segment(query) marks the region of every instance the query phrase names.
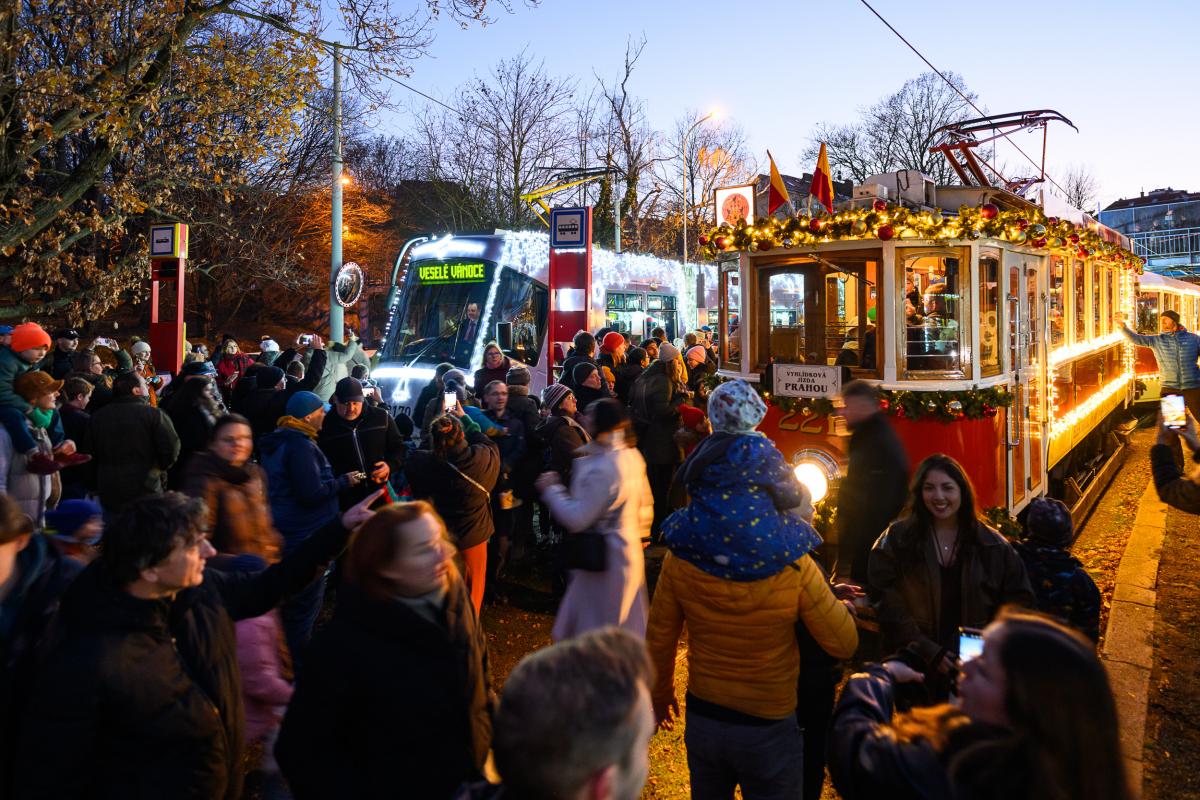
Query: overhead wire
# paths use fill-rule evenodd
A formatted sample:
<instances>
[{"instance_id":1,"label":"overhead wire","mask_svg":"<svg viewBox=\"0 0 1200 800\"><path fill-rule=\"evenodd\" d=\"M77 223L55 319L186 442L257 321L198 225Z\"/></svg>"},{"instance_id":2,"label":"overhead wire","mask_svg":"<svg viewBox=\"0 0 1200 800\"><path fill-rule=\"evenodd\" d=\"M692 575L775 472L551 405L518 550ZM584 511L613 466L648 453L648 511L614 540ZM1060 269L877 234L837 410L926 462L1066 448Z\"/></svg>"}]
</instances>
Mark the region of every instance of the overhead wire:
<instances>
[{"instance_id":1,"label":"overhead wire","mask_svg":"<svg viewBox=\"0 0 1200 800\"><path fill-rule=\"evenodd\" d=\"M988 116L977 104L940 70L903 35L866 0L859 1L875 16L898 38L982 117ZM1032 165L1041 171L1045 168L1027 154L1011 137L1007 132L1000 134ZM1044 174L1045 178L1065 195L1067 191L1048 174ZM996 173L1001 174L990 164L986 165Z\"/></svg>"}]
</instances>

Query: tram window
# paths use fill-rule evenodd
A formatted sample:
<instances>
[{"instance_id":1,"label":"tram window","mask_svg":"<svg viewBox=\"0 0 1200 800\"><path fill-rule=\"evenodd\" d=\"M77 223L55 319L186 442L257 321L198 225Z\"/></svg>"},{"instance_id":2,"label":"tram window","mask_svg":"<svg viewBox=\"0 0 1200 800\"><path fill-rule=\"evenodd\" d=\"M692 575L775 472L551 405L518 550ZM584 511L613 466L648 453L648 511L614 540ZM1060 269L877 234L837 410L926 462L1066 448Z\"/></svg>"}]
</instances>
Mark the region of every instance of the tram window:
<instances>
[{"instance_id":1,"label":"tram window","mask_svg":"<svg viewBox=\"0 0 1200 800\"><path fill-rule=\"evenodd\" d=\"M1083 342L1087 337L1086 328L1086 289L1085 284L1086 262L1074 258L1073 263L1071 292L1075 299L1074 310L1074 335L1073 342Z\"/></svg>"},{"instance_id":2,"label":"tram window","mask_svg":"<svg viewBox=\"0 0 1200 800\"><path fill-rule=\"evenodd\" d=\"M1159 332L1159 293L1152 291L1143 291L1138 294L1136 329L1139 334L1155 334Z\"/></svg>"},{"instance_id":3,"label":"tram window","mask_svg":"<svg viewBox=\"0 0 1200 800\"><path fill-rule=\"evenodd\" d=\"M806 275L798 270L775 271L762 273L763 280L760 284L760 297L768 314L767 325L762 328L767 341L760 341L760 361L769 356L779 363L803 364L807 363L824 364L824 360L818 350L809 351L806 324ZM815 271L815 265L810 265L805 270L810 278Z\"/></svg>"},{"instance_id":4,"label":"tram window","mask_svg":"<svg viewBox=\"0 0 1200 800\"><path fill-rule=\"evenodd\" d=\"M528 365L537 365L540 355L541 345L547 325L549 297L547 288L533 281L530 277L509 269L504 269L497 287L493 311L489 323L489 330L494 331L496 322L507 321L512 323L512 350L508 352L509 356Z\"/></svg>"},{"instance_id":5,"label":"tram window","mask_svg":"<svg viewBox=\"0 0 1200 800\"><path fill-rule=\"evenodd\" d=\"M1099 262L1093 262L1091 266L1092 310L1092 325L1090 331L1092 337L1098 337L1102 335L1102 327L1101 323L1102 315L1102 271Z\"/></svg>"},{"instance_id":6,"label":"tram window","mask_svg":"<svg viewBox=\"0 0 1200 800\"><path fill-rule=\"evenodd\" d=\"M902 266L906 289L910 281L921 294L921 307L914 310L908 293L897 301L903 304L905 324L904 355L907 373L964 373L968 365L964 352L969 341L969 328L964 322L968 317L964 293L966 277L961 267L965 262L966 249L952 254L914 254L906 257L903 250L898 252L897 261Z\"/></svg>"},{"instance_id":7,"label":"tram window","mask_svg":"<svg viewBox=\"0 0 1200 800\"><path fill-rule=\"evenodd\" d=\"M740 330L741 296L740 275L735 269L722 272L722 308L725 321L717 328L720 332L718 345L725 365L734 368L741 368L741 337Z\"/></svg>"},{"instance_id":8,"label":"tram window","mask_svg":"<svg viewBox=\"0 0 1200 800\"><path fill-rule=\"evenodd\" d=\"M999 338L1000 288L1000 253L997 248L985 247L980 249L978 276L979 274L980 322L979 360L981 368L981 377L987 377L999 374L1001 367L1001 351Z\"/></svg>"},{"instance_id":9,"label":"tram window","mask_svg":"<svg viewBox=\"0 0 1200 800\"><path fill-rule=\"evenodd\" d=\"M1064 261L1060 256L1052 256L1050 260L1049 330L1050 334L1050 348L1054 349L1066 343L1066 314L1065 293L1066 275Z\"/></svg>"}]
</instances>

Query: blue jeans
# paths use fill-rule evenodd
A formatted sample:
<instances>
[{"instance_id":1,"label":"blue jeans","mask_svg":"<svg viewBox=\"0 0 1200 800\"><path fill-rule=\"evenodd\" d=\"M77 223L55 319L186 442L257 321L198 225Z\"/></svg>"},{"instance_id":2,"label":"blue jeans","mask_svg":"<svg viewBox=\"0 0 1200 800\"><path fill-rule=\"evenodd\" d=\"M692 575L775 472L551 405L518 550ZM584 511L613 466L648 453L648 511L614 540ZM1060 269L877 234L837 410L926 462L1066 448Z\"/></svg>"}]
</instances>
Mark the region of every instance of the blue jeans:
<instances>
[{"instance_id":1,"label":"blue jeans","mask_svg":"<svg viewBox=\"0 0 1200 800\"><path fill-rule=\"evenodd\" d=\"M299 673L303 658L312 636L313 628L321 610L325 594L326 576L323 574L310 585L284 602L280 607L282 625L295 672Z\"/></svg>"},{"instance_id":2,"label":"blue jeans","mask_svg":"<svg viewBox=\"0 0 1200 800\"><path fill-rule=\"evenodd\" d=\"M26 415L21 409L11 406L0 406L0 423L8 433L12 441L14 452L24 454L37 449L37 445L30 432Z\"/></svg>"},{"instance_id":3,"label":"blue jeans","mask_svg":"<svg viewBox=\"0 0 1200 800\"><path fill-rule=\"evenodd\" d=\"M686 714L685 743L690 774L692 800L733 800L736 785L741 785L743 800L799 800L802 795L803 762L801 733L794 716L769 725L748 725L717 721L689 709Z\"/></svg>"}]
</instances>

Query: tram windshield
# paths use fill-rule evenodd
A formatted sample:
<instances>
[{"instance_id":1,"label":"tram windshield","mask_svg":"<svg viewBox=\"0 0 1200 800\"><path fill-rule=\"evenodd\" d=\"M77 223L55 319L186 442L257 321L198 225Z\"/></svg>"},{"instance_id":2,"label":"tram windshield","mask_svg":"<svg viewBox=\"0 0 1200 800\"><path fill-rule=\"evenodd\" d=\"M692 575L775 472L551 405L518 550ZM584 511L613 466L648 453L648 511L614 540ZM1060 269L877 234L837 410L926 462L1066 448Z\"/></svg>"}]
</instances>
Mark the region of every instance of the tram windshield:
<instances>
[{"instance_id":1,"label":"tram windshield","mask_svg":"<svg viewBox=\"0 0 1200 800\"><path fill-rule=\"evenodd\" d=\"M383 354L384 358L433 363L448 362L464 368L470 367L478 345L496 338L496 322L512 322L512 347L507 355L530 365L537 364L545 331L548 312L548 293L545 287L523 274L504 268L496 282L495 263L457 259L446 260L414 262L409 268L408 279ZM492 304L491 313L485 317L489 300ZM489 297L494 282L496 291Z\"/></svg>"},{"instance_id":2,"label":"tram windshield","mask_svg":"<svg viewBox=\"0 0 1200 800\"><path fill-rule=\"evenodd\" d=\"M904 299L906 372L963 373L967 368L964 356L969 318L966 314L967 274L965 253L929 253L898 251L897 260L902 265L905 288Z\"/></svg>"}]
</instances>

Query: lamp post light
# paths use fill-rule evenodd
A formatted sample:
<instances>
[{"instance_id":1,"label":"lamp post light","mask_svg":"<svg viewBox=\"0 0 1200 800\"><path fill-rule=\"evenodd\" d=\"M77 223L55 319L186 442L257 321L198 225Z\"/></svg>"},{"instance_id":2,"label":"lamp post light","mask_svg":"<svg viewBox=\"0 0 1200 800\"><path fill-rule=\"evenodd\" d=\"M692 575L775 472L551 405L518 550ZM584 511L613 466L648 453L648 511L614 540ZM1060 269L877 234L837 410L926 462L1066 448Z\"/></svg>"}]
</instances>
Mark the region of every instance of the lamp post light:
<instances>
[{"instance_id":1,"label":"lamp post light","mask_svg":"<svg viewBox=\"0 0 1200 800\"><path fill-rule=\"evenodd\" d=\"M342 126L342 100L340 44L334 43L332 48L333 62L333 107L332 111L333 141L331 224L331 255L329 289L330 315L330 342L342 342L345 335L343 309L338 300L337 289L337 275L342 265L343 253L342 241L343 235L342 211L343 199L343 158L341 130Z\"/></svg>"},{"instance_id":2,"label":"lamp post light","mask_svg":"<svg viewBox=\"0 0 1200 800\"><path fill-rule=\"evenodd\" d=\"M682 215L683 247L683 265L684 285L681 291L681 300L687 308L696 308L701 298L696 297L697 283L688 263L688 215L689 211L688 160L688 143L692 135L703 123L720 115L719 110L713 110L695 122L683 135L681 154L683 186ZM698 327L699 320L683 320L685 325L693 329Z\"/></svg>"}]
</instances>

